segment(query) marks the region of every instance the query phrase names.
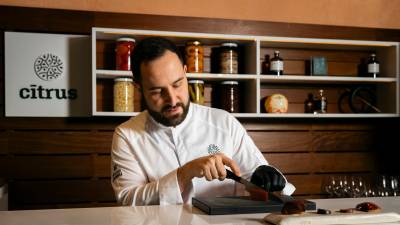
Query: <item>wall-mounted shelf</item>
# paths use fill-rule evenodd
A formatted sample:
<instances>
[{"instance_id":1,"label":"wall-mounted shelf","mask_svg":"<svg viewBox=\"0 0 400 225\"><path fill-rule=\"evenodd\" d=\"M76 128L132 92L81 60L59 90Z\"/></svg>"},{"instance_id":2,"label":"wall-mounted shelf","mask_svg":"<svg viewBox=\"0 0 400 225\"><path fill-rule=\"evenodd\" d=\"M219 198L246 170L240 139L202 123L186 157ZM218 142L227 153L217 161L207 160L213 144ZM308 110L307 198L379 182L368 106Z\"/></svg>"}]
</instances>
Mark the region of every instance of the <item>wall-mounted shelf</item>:
<instances>
[{"instance_id":1,"label":"wall-mounted shelf","mask_svg":"<svg viewBox=\"0 0 400 225\"><path fill-rule=\"evenodd\" d=\"M393 42L306 38L216 34L162 31L102 28L92 28L92 67L93 103L92 112L93 116L136 116L140 110L140 93L135 96L136 107L135 112L127 113L112 112L112 95L112 79L119 77L132 77L132 73L128 71L114 71L114 47L116 39L123 36L134 37L137 41L150 36L161 36L169 39L182 48L187 41L198 40L203 44L205 50L204 65L204 73L187 73L188 79L200 79L205 81L206 91L206 105L215 106L211 93L214 89L218 89L218 83L227 80L234 80L240 83L241 111L232 115L243 118L360 118L399 117L399 42ZM376 92L376 106L382 111L378 113L354 113L350 112L340 113L338 107L338 99L344 91L359 86L369 86ZM215 71L212 66L212 52L222 43L227 41L238 43L242 59L239 66L239 74L222 74ZM304 103L308 93L316 94L319 89L326 90L328 101L328 114L304 114ZM264 112L263 99L274 93L282 93L289 99L289 111L285 114L270 114ZM279 76L263 74L261 68L264 56L268 54L272 57L274 50L279 50L285 63L284 75ZM381 74L376 78L358 75L358 67L361 59L366 59L371 53L375 53L380 61ZM307 73L307 63L311 56L325 56L328 64L328 74L324 76L312 76Z\"/></svg>"}]
</instances>

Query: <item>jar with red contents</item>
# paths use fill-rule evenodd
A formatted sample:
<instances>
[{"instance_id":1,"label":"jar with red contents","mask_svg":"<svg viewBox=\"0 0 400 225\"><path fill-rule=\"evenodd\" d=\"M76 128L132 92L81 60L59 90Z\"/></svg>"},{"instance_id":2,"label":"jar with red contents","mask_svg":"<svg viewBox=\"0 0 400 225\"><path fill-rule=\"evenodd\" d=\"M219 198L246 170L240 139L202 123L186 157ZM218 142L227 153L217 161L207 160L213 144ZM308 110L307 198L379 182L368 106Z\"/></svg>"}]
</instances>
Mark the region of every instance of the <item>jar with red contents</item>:
<instances>
[{"instance_id":1,"label":"jar with red contents","mask_svg":"<svg viewBox=\"0 0 400 225\"><path fill-rule=\"evenodd\" d=\"M131 56L133 52L133 50L135 46L135 39L131 38L123 37L125 38L121 38L117 39L116 48L115 47L116 57L116 70L131 70Z\"/></svg>"}]
</instances>

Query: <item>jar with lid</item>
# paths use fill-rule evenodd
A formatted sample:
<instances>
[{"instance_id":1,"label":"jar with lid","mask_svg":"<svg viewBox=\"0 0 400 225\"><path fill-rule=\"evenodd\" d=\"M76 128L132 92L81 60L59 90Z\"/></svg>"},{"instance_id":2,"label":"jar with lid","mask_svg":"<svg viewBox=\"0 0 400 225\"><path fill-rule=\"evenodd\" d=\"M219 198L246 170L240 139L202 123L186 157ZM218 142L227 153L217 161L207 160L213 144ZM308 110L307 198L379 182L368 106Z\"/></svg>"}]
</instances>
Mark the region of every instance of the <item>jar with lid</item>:
<instances>
[{"instance_id":1,"label":"jar with lid","mask_svg":"<svg viewBox=\"0 0 400 225\"><path fill-rule=\"evenodd\" d=\"M125 38L121 38L117 39L116 48L115 47L116 63L116 70L131 70L131 55L133 54L133 50L135 46L135 39L131 38L123 37Z\"/></svg>"},{"instance_id":2,"label":"jar with lid","mask_svg":"<svg viewBox=\"0 0 400 225\"><path fill-rule=\"evenodd\" d=\"M238 53L237 49L238 45L235 43L228 42L226 43L222 43L221 45L220 60L220 73L231 74L237 74L238 72Z\"/></svg>"},{"instance_id":3,"label":"jar with lid","mask_svg":"<svg viewBox=\"0 0 400 225\"><path fill-rule=\"evenodd\" d=\"M114 81L113 94L114 92L114 111L117 112L133 112L134 110L134 92L133 79L131 78L115 78Z\"/></svg>"},{"instance_id":4,"label":"jar with lid","mask_svg":"<svg viewBox=\"0 0 400 225\"><path fill-rule=\"evenodd\" d=\"M224 81L222 82L221 83L221 108L231 113L239 113L239 83L236 81Z\"/></svg>"},{"instance_id":5,"label":"jar with lid","mask_svg":"<svg viewBox=\"0 0 400 225\"><path fill-rule=\"evenodd\" d=\"M189 85L189 91L190 101L194 103L196 103L202 105L204 104L204 81L202 80L190 80L188 81Z\"/></svg>"},{"instance_id":6,"label":"jar with lid","mask_svg":"<svg viewBox=\"0 0 400 225\"><path fill-rule=\"evenodd\" d=\"M204 49L202 45L199 41L191 41L186 43L185 52L185 61L187 68L187 72L192 73L202 73L203 71L203 59Z\"/></svg>"}]
</instances>

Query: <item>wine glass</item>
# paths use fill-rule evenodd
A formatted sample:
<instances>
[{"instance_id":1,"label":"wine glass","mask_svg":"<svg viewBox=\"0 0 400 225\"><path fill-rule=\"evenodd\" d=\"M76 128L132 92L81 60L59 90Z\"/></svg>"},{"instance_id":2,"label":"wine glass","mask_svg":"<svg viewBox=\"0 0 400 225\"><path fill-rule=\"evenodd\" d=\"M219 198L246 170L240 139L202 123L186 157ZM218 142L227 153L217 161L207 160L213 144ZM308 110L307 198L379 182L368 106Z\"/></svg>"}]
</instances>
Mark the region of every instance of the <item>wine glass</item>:
<instances>
[{"instance_id":1,"label":"wine glass","mask_svg":"<svg viewBox=\"0 0 400 225\"><path fill-rule=\"evenodd\" d=\"M350 179L350 191L351 197L356 198L360 197L364 195L365 195L366 189L364 179L363 181L362 177L356 176L351 176Z\"/></svg>"},{"instance_id":2,"label":"wine glass","mask_svg":"<svg viewBox=\"0 0 400 225\"><path fill-rule=\"evenodd\" d=\"M398 194L399 189L398 182L398 177L396 176L390 176L388 179L389 183L388 186L390 187L388 187L390 194L390 196L398 196L399 192Z\"/></svg>"}]
</instances>

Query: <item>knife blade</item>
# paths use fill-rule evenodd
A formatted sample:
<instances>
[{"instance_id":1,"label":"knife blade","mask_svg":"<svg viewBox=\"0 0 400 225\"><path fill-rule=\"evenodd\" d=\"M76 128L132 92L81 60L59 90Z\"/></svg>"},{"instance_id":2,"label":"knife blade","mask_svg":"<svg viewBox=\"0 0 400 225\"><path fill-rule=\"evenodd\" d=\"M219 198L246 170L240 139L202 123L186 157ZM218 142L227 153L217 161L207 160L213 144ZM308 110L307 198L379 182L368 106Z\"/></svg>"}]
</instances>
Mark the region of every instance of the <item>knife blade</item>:
<instances>
[{"instance_id":1,"label":"knife blade","mask_svg":"<svg viewBox=\"0 0 400 225\"><path fill-rule=\"evenodd\" d=\"M250 182L243 178L238 176L231 171L227 169L226 170L227 174L226 178L234 180L242 184L246 187L246 190L250 192L251 191L259 193L264 194L267 196L268 196L268 192L262 188Z\"/></svg>"},{"instance_id":2,"label":"knife blade","mask_svg":"<svg viewBox=\"0 0 400 225\"><path fill-rule=\"evenodd\" d=\"M268 192L262 188L252 183L241 177L236 175L231 171L227 169L226 170L227 174L226 178L234 180L244 185L245 186L247 191L252 192L257 194L253 195L255 196L256 200L263 200L265 201L269 199L272 199L279 202L284 203L295 200L292 196L287 195L283 195L279 193L273 192Z\"/></svg>"}]
</instances>

